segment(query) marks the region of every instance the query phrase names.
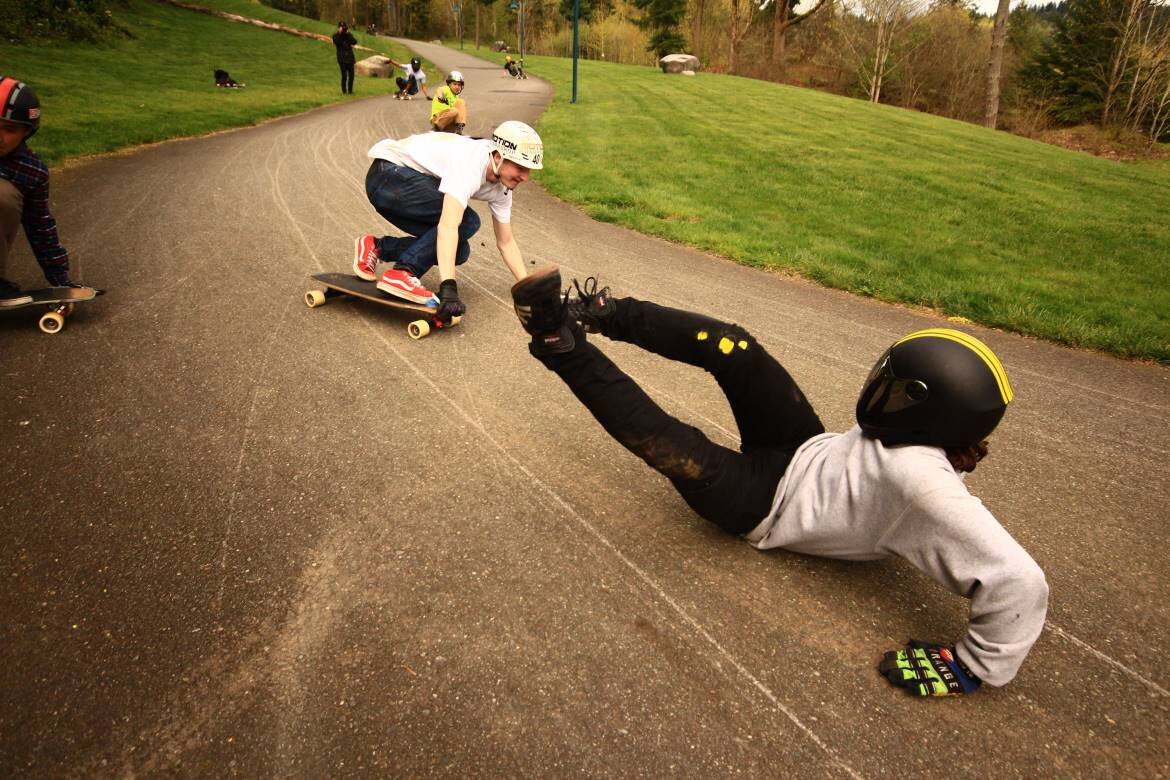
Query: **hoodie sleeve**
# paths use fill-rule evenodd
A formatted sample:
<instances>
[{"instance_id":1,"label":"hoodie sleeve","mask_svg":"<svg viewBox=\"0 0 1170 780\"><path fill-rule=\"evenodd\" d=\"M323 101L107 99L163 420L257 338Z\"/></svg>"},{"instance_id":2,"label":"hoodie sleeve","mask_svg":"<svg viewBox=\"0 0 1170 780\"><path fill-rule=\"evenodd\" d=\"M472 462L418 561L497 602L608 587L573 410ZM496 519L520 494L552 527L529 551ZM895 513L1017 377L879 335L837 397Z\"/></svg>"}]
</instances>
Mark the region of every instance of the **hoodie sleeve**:
<instances>
[{"instance_id":1,"label":"hoodie sleeve","mask_svg":"<svg viewBox=\"0 0 1170 780\"><path fill-rule=\"evenodd\" d=\"M890 529L880 543L884 550L906 560L951 591L971 599L967 634L955 644L960 658L987 684L1000 687L1012 680L1044 626L1049 591L1044 574L1032 558L995 519L978 498L971 495L954 473L948 473L950 480L940 480L918 496L898 524Z\"/></svg>"}]
</instances>

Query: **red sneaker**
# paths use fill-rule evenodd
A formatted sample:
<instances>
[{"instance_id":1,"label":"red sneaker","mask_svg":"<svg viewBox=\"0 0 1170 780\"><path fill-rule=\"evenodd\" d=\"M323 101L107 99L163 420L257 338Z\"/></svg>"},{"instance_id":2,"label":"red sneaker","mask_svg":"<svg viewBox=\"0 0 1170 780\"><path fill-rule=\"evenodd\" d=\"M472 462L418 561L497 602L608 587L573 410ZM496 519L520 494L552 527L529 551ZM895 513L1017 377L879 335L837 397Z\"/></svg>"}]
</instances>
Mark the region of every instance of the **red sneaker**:
<instances>
[{"instance_id":1,"label":"red sneaker","mask_svg":"<svg viewBox=\"0 0 1170 780\"><path fill-rule=\"evenodd\" d=\"M433 294L426 288L422 286L418 279L407 270L389 269L383 275L377 285L377 289L397 297L416 303L425 305L429 304Z\"/></svg>"},{"instance_id":2,"label":"red sneaker","mask_svg":"<svg viewBox=\"0 0 1170 780\"><path fill-rule=\"evenodd\" d=\"M367 281L373 281L377 279L376 268L380 261L374 235L365 235L355 238L354 272L358 277Z\"/></svg>"}]
</instances>

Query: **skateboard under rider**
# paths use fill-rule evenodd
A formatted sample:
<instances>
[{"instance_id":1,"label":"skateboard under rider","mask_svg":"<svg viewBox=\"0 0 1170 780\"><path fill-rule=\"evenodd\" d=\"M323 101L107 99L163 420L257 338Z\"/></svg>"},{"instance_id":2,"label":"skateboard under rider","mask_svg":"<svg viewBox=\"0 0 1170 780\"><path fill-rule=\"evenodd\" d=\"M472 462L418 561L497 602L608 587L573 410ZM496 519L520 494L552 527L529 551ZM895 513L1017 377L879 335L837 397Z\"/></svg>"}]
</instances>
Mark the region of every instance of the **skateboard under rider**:
<instances>
[{"instance_id":1,"label":"skateboard under rider","mask_svg":"<svg viewBox=\"0 0 1170 780\"><path fill-rule=\"evenodd\" d=\"M428 335L432 330L452 327L460 323L461 317L454 317L449 324L445 325L437 318L437 307L414 303L390 296L377 289L375 282L362 280L355 275L340 273L317 273L310 277L324 286L324 290L315 289L305 292L305 304L311 308L321 306L331 299L346 296L364 299L396 309L422 315L422 318L411 321L406 329L412 339L420 339Z\"/></svg>"},{"instance_id":2,"label":"skateboard under rider","mask_svg":"<svg viewBox=\"0 0 1170 780\"><path fill-rule=\"evenodd\" d=\"M33 305L45 305L50 310L39 318L38 325L41 331L48 334L59 333L64 327L66 318L73 313L76 304L92 300L106 291L101 289L88 287L51 287L24 292L33 299L25 303L4 307L1 311L17 309Z\"/></svg>"}]
</instances>

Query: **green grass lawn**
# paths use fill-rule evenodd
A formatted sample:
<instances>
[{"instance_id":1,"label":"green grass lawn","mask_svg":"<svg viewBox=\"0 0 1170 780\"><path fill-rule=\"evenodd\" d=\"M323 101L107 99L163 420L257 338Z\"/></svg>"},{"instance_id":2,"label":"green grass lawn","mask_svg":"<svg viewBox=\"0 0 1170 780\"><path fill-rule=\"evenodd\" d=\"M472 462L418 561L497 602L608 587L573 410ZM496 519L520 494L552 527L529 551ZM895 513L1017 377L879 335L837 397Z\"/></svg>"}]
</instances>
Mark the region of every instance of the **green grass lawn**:
<instances>
[{"instance_id":1,"label":"green grass lawn","mask_svg":"<svg viewBox=\"0 0 1170 780\"><path fill-rule=\"evenodd\" d=\"M131 0L125 8L117 5L117 17L135 36L91 45L60 42L3 46L2 70L32 84L43 104L43 125L32 146L50 164L139 144L252 124L335 102L392 93L394 81L356 76L353 97L342 96L335 51L331 44L246 25L145 0ZM204 0L203 5L331 35L336 27L273 10L250 0ZM369 36L356 32L359 43L402 62L411 53L386 39ZM213 70L222 67L247 88L239 90L220 89L214 86Z\"/></svg>"},{"instance_id":2,"label":"green grass lawn","mask_svg":"<svg viewBox=\"0 0 1170 780\"><path fill-rule=\"evenodd\" d=\"M552 192L583 207L592 216L759 266L795 272L829 285L888 301L922 305L986 324L1126 356L1170 360L1170 168L1161 164L1118 164L945 119L789 87L720 75L668 76L650 68L581 61L579 103L570 105L570 60L528 56L526 66L556 85L557 99L539 124L549 154L539 180ZM342 100L332 46L143 0L132 0L117 15L136 37L97 45L51 44L3 47L3 69L35 85L44 103L44 126L34 145L50 163L138 144L248 124ZM329 35L333 23L308 21L246 0L204 0L210 6ZM211 70L222 66L249 88L237 91L214 88ZM391 81L357 78L357 96L389 93ZM358 32L359 41L401 61L409 53ZM499 62L503 57L484 49L481 56Z\"/></svg>"},{"instance_id":3,"label":"green grass lawn","mask_svg":"<svg viewBox=\"0 0 1170 780\"><path fill-rule=\"evenodd\" d=\"M580 61L578 104L571 104L571 61L529 55L526 67L556 85L557 99L538 125L546 144L546 167L539 179L553 193L584 208L592 217L711 251L751 265L798 273L831 286L888 301L922 305L989 325L1127 356L1170 361L1170 171L1163 165L1120 164L942 118L791 87L720 75L668 76L650 68Z\"/></svg>"}]
</instances>

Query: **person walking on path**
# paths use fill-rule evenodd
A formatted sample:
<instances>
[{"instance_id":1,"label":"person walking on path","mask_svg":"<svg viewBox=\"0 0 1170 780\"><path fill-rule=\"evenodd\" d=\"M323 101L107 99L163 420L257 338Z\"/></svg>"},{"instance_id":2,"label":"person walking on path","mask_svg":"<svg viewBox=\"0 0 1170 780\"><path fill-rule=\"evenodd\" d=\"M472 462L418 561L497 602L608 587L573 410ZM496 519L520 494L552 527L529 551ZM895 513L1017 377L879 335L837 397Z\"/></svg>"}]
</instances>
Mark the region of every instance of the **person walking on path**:
<instances>
[{"instance_id":1,"label":"person walking on path","mask_svg":"<svg viewBox=\"0 0 1170 780\"><path fill-rule=\"evenodd\" d=\"M444 322L465 312L455 279L455 268L470 258L470 239L480 228L480 218L469 205L470 199L486 202L490 208L497 249L515 279L522 279L527 272L511 227L512 191L529 179L531 171L542 168L543 146L537 131L520 121L506 121L494 130L491 139L475 139L447 133L426 132L403 139L384 139L368 151L373 160L365 179L366 195L378 214L409 235L404 237L363 235L355 239L354 273L367 281L378 280L377 288L385 293L417 303L429 303L433 294L418 281L434 266L439 266L439 318ZM378 267L381 263L393 264L378 278Z\"/></svg>"},{"instance_id":2,"label":"person walking on path","mask_svg":"<svg viewBox=\"0 0 1170 780\"><path fill-rule=\"evenodd\" d=\"M986 438L997 426L1013 396L1005 370L993 352L975 337L944 327L918 331L895 342L876 361L856 403L857 424L845 433L828 433L795 380L743 327L633 298L614 299L591 278L572 300L555 266L547 266L518 281L511 289L515 310L530 338L529 352L558 375L612 437L668 479L696 514L761 549L782 548L799 553L851 560L900 556L949 590L970 599L970 618L965 635L954 645L911 641L905 649L887 652L877 668L891 683L919 696L966 695L984 683L999 687L1011 681L1044 626L1049 590L1042 570L965 486L962 478L988 453ZM730 404L742 440L738 451L712 443L701 431L668 415L585 336L587 330L705 370L715 378Z\"/></svg>"},{"instance_id":3,"label":"person walking on path","mask_svg":"<svg viewBox=\"0 0 1170 780\"><path fill-rule=\"evenodd\" d=\"M464 80L461 71L453 70L447 77L445 86L439 88L432 102L430 121L432 130L442 132L449 132L462 135L467 119L467 105L461 94L464 88Z\"/></svg>"},{"instance_id":4,"label":"person walking on path","mask_svg":"<svg viewBox=\"0 0 1170 780\"><path fill-rule=\"evenodd\" d=\"M26 84L8 76L0 76L0 307L23 305L33 300L7 279L8 259L18 233L23 229L48 284L54 286L75 286L69 279L69 255L59 242L56 221L49 209L49 169L26 144L40 127L40 103L34 91Z\"/></svg>"},{"instance_id":5,"label":"person walking on path","mask_svg":"<svg viewBox=\"0 0 1170 780\"><path fill-rule=\"evenodd\" d=\"M332 36L341 75L341 90L343 94L353 94L353 86L356 60L353 47L357 44L357 39L350 33L346 21L342 20L338 24L337 32Z\"/></svg>"}]
</instances>

